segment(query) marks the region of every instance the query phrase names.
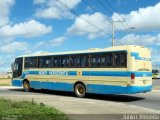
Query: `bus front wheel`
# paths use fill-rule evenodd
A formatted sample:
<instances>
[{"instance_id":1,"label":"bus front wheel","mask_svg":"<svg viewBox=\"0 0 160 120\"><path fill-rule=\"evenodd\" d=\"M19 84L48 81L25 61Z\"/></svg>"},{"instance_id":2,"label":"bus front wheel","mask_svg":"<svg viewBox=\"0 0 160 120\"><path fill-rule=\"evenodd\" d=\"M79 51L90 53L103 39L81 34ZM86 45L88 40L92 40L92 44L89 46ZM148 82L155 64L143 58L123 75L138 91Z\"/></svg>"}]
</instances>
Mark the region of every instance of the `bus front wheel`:
<instances>
[{"instance_id":1,"label":"bus front wheel","mask_svg":"<svg viewBox=\"0 0 160 120\"><path fill-rule=\"evenodd\" d=\"M23 89L27 92L29 92L33 89L31 89L29 81L24 81L23 84Z\"/></svg>"},{"instance_id":2,"label":"bus front wheel","mask_svg":"<svg viewBox=\"0 0 160 120\"><path fill-rule=\"evenodd\" d=\"M75 85L74 90L75 93L77 97L82 97L80 98L85 97L86 93L86 90L84 85L80 83L79 83Z\"/></svg>"}]
</instances>

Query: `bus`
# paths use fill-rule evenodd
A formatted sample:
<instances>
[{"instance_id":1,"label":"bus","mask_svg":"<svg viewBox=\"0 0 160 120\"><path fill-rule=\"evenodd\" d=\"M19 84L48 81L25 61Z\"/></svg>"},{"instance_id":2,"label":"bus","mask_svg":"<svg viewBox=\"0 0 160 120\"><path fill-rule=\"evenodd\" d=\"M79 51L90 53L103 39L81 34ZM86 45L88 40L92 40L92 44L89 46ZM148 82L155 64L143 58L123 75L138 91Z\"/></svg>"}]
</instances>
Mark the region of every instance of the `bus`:
<instances>
[{"instance_id":1,"label":"bus","mask_svg":"<svg viewBox=\"0 0 160 120\"><path fill-rule=\"evenodd\" d=\"M15 86L19 86L23 87L25 91L31 91L34 89L44 89L60 91L67 91L74 92L77 97L84 97L86 93L101 94L133 94L138 93L147 92L151 91L152 87L152 74L151 55L149 49L141 46L128 45L126 46L118 46L101 49L96 48L86 50L65 52L50 53L38 54L24 55L17 57L12 65L13 74L12 85Z\"/></svg>"},{"instance_id":2,"label":"bus","mask_svg":"<svg viewBox=\"0 0 160 120\"><path fill-rule=\"evenodd\" d=\"M152 79L160 79L160 72L159 68L152 68Z\"/></svg>"}]
</instances>

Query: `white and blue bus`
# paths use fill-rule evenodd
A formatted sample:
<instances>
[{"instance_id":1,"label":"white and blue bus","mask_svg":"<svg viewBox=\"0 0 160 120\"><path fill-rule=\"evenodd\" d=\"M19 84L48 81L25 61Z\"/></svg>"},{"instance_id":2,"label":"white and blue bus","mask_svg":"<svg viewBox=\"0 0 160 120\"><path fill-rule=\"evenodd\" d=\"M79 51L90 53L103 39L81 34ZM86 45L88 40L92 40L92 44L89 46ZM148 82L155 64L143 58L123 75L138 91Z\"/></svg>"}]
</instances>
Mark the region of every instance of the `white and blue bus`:
<instances>
[{"instance_id":1,"label":"white and blue bus","mask_svg":"<svg viewBox=\"0 0 160 120\"><path fill-rule=\"evenodd\" d=\"M129 46L118 46L101 49L92 49L80 51L62 52L57 53L53 53L26 55L21 56L16 58L14 63L12 65L13 73L12 86L19 86L23 87L25 91L30 91L33 89L43 89L63 91L70 91L75 92L76 96L80 97L84 97L86 93L103 94L131 94L151 91L152 87L152 76L151 55L149 49L141 46L127 45Z\"/></svg>"}]
</instances>

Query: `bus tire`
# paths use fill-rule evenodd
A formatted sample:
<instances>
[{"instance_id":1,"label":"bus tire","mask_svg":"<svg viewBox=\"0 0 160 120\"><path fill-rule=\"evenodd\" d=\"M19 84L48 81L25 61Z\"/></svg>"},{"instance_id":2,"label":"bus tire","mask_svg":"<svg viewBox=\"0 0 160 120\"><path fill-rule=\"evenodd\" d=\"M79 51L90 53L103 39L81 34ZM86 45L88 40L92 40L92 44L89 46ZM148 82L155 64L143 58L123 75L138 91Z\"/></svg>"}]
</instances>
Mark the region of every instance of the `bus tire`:
<instances>
[{"instance_id":1,"label":"bus tire","mask_svg":"<svg viewBox=\"0 0 160 120\"><path fill-rule=\"evenodd\" d=\"M28 92L32 91L32 87L31 89L30 84L28 80L25 80L23 83L23 89L27 92Z\"/></svg>"},{"instance_id":2,"label":"bus tire","mask_svg":"<svg viewBox=\"0 0 160 120\"><path fill-rule=\"evenodd\" d=\"M77 83L74 88L74 92L76 96L81 98L84 97L85 97L86 93L86 89L84 85L81 83Z\"/></svg>"}]
</instances>

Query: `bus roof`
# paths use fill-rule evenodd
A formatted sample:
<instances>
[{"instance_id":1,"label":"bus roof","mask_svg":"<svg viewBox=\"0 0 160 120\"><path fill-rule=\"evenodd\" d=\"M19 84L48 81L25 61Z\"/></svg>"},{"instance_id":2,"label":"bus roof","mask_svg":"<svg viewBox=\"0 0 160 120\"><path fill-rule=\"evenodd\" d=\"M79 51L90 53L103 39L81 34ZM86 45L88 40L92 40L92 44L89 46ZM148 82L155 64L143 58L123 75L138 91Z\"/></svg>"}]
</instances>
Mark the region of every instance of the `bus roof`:
<instances>
[{"instance_id":1,"label":"bus roof","mask_svg":"<svg viewBox=\"0 0 160 120\"><path fill-rule=\"evenodd\" d=\"M91 48L87 50L74 51L60 52L55 52L51 53L47 52L42 52L38 53L30 54L19 56L16 58L25 57L32 57L36 56L34 57L39 56L45 56L58 55L62 55L75 54L90 53L102 52L106 52L109 51L107 52L112 51L126 51L124 50L128 51L126 50L136 49L136 51L139 47L139 49L142 48L146 48L142 46L130 45L126 45L124 46L117 46L105 48Z\"/></svg>"}]
</instances>

